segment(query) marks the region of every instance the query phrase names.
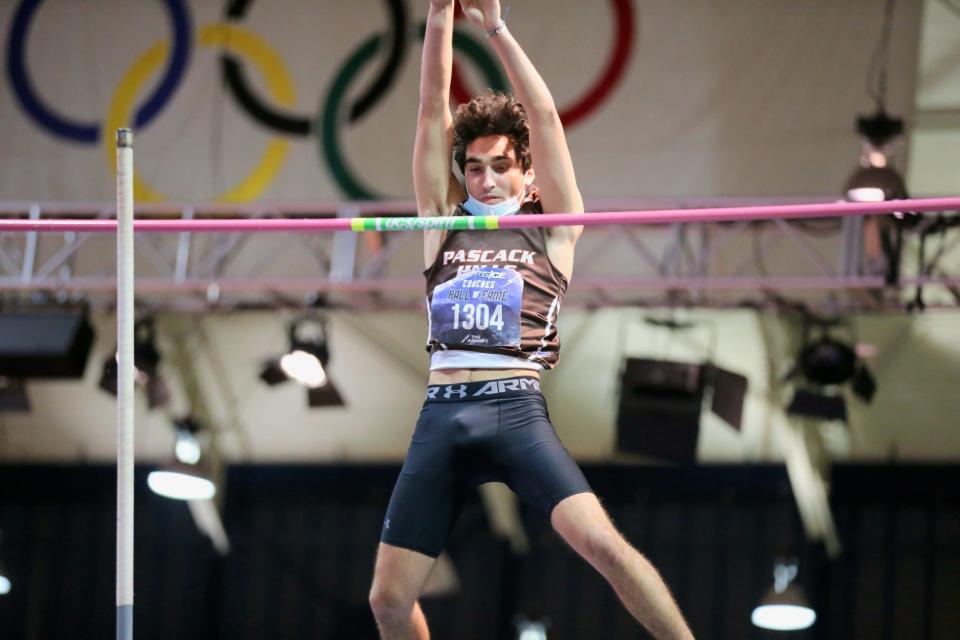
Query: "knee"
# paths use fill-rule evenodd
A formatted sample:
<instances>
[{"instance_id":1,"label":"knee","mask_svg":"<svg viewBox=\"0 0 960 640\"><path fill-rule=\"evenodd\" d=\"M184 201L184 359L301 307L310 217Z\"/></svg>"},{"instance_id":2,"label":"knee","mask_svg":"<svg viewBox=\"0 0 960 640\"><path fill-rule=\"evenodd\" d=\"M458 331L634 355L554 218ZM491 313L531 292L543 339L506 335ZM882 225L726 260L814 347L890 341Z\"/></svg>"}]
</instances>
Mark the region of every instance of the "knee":
<instances>
[{"instance_id":1,"label":"knee","mask_svg":"<svg viewBox=\"0 0 960 640\"><path fill-rule=\"evenodd\" d=\"M588 561L603 574L623 563L626 555L631 551L629 545L613 527L604 527L586 533L583 543L583 554Z\"/></svg>"},{"instance_id":2,"label":"knee","mask_svg":"<svg viewBox=\"0 0 960 640\"><path fill-rule=\"evenodd\" d=\"M382 623L397 620L408 619L414 605L414 599L410 598L397 589L375 581L369 593L369 604L376 619Z\"/></svg>"}]
</instances>

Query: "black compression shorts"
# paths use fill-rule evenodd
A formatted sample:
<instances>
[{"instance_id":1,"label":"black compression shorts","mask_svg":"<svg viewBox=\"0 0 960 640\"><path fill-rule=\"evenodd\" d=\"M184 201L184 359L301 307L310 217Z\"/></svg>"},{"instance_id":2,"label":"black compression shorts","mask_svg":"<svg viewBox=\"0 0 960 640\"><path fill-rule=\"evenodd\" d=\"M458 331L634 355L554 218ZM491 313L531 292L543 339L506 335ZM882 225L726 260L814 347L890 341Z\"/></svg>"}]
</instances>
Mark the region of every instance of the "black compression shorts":
<instances>
[{"instance_id":1,"label":"black compression shorts","mask_svg":"<svg viewBox=\"0 0 960 640\"><path fill-rule=\"evenodd\" d=\"M381 534L381 542L437 557L443 549L467 492L477 485L487 482L504 482L523 500L548 519L555 505L568 496L591 491L588 482L555 433L537 378L521 377L471 383L430 386L413 435L407 455L389 503Z\"/></svg>"}]
</instances>

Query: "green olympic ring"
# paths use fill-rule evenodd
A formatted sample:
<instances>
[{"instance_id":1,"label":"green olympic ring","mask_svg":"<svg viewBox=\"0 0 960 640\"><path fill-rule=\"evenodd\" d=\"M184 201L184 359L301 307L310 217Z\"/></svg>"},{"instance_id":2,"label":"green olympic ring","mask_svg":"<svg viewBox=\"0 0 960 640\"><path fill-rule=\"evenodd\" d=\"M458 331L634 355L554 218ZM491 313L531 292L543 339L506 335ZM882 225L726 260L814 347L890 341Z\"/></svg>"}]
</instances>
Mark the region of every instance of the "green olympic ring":
<instances>
[{"instance_id":1,"label":"green olympic ring","mask_svg":"<svg viewBox=\"0 0 960 640\"><path fill-rule=\"evenodd\" d=\"M334 180L347 198L355 200L376 200L382 197L364 184L349 166L343 154L339 137L340 123L346 121L344 99L350 84L377 52L383 40L383 35L375 35L363 42L348 58L332 82L325 102L315 124L315 130L323 133L318 139L321 158L325 159ZM499 66L482 45L470 36L454 30L453 47L471 59L485 78L490 88L499 91L508 91L508 83ZM425 25L418 27L419 38L423 40Z\"/></svg>"}]
</instances>

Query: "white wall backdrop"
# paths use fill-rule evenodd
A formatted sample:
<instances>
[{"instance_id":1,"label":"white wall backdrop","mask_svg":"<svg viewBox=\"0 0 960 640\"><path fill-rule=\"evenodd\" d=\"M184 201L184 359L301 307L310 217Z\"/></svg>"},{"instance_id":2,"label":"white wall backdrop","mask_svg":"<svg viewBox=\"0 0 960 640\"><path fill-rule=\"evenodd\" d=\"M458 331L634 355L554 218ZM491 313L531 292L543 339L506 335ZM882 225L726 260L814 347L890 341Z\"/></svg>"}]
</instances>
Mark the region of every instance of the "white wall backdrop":
<instances>
[{"instance_id":1,"label":"white wall backdrop","mask_svg":"<svg viewBox=\"0 0 960 640\"><path fill-rule=\"evenodd\" d=\"M136 165L144 186L137 197L192 201L323 199L411 195L409 164L416 107L419 46L416 31L428 4L421 0L297 2L293 0L239 3L243 14L225 21L223 3L182 0L125 1L0 0L6 71L0 85L0 200L110 201L113 192L109 154L111 125L124 124L155 97L160 103L150 119L137 126ZM587 197L630 196L827 195L837 193L859 153L853 118L872 109L865 88L868 64L881 29L882 3L872 0L688 0L553 0L548 3L516 0L509 17L510 25L546 78L562 110L568 110L601 82L619 41L623 71L586 114L568 127L582 189ZM922 2L899 2L891 45L889 110L909 118L912 112ZM221 57L236 59L250 90L267 108L304 125L301 132L280 132L250 116L224 81ZM481 88L490 53L481 35L461 24L463 37L478 44L480 54L457 56L467 90ZM361 116L351 121L350 110L391 62L391 50L396 63L383 91ZM184 53L182 72L163 88L177 51ZM391 49L396 33L406 34L402 48ZM400 32L389 27L395 13L403 18ZM190 47L175 47L179 32ZM82 132L61 131L70 124Z\"/></svg>"}]
</instances>

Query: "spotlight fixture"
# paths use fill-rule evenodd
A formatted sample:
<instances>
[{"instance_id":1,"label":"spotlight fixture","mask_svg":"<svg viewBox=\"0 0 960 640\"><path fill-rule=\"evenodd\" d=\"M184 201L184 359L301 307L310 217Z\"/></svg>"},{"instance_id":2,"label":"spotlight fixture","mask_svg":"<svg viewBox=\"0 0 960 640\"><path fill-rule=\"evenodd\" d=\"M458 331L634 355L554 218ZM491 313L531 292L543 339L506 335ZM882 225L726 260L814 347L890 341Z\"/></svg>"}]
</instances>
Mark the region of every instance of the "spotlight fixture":
<instances>
[{"instance_id":1,"label":"spotlight fixture","mask_svg":"<svg viewBox=\"0 0 960 640\"><path fill-rule=\"evenodd\" d=\"M847 421L847 408L840 387L849 383L855 395L865 402L871 402L876 392L876 382L866 365L859 359L854 347L831 336L825 324L819 323L820 336L812 341L809 337L810 325L809 321L804 330L804 345L799 354L793 370L788 375L788 379L802 375L803 380L787 408L787 413L826 420Z\"/></svg>"},{"instance_id":2,"label":"spotlight fixture","mask_svg":"<svg viewBox=\"0 0 960 640\"><path fill-rule=\"evenodd\" d=\"M134 350L135 384L146 389L149 407L152 409L166 405L170 398L169 390L164 379L159 373L160 354L156 346L155 324L151 317L134 323ZM99 387L111 395L117 396L117 357L115 353L104 361Z\"/></svg>"},{"instance_id":3,"label":"spotlight fixture","mask_svg":"<svg viewBox=\"0 0 960 640\"><path fill-rule=\"evenodd\" d=\"M755 626L766 629L784 631L808 629L816 620L816 613L810 606L808 601L799 585L793 583L798 573L796 560L778 559L774 567L774 584L767 592L759 604L752 612L751 621Z\"/></svg>"},{"instance_id":4,"label":"spotlight fixture","mask_svg":"<svg viewBox=\"0 0 960 640\"><path fill-rule=\"evenodd\" d=\"M339 392L327 374L326 367L330 359L326 320L321 317L305 317L291 322L288 329L289 351L281 357L268 360L262 368L259 377L266 385L273 386L292 380L306 387L308 394L308 403L310 407L341 406L345 404Z\"/></svg>"},{"instance_id":5,"label":"spotlight fixture","mask_svg":"<svg viewBox=\"0 0 960 640\"><path fill-rule=\"evenodd\" d=\"M198 435L203 432L203 427L195 418L189 416L174 421L175 438L174 451L175 462L169 465L151 472L148 476L148 485L155 493L172 499L187 500L199 500L211 498L217 493L211 466L202 455L202 448Z\"/></svg>"},{"instance_id":6,"label":"spotlight fixture","mask_svg":"<svg viewBox=\"0 0 960 640\"><path fill-rule=\"evenodd\" d=\"M881 110L872 115L857 118L857 130L863 139L859 168L849 177L844 190L848 200L855 202L878 202L907 198L907 192L903 178L889 163L889 143L903 132L903 121L899 118L892 118Z\"/></svg>"},{"instance_id":7,"label":"spotlight fixture","mask_svg":"<svg viewBox=\"0 0 960 640\"><path fill-rule=\"evenodd\" d=\"M172 499L185 500L199 500L213 498L216 494L216 485L209 470L205 465L199 464L189 465L178 462L163 468L150 472L147 480L149 488L159 495Z\"/></svg>"},{"instance_id":8,"label":"spotlight fixture","mask_svg":"<svg viewBox=\"0 0 960 640\"><path fill-rule=\"evenodd\" d=\"M202 454L202 449L197 436L202 430L201 426L191 417L186 417L174 421L174 428L176 432L175 449L175 456L178 461L184 464L190 465L194 465L198 463Z\"/></svg>"}]
</instances>

